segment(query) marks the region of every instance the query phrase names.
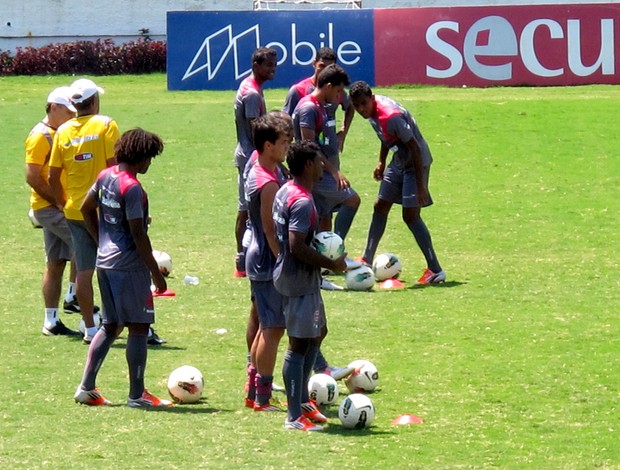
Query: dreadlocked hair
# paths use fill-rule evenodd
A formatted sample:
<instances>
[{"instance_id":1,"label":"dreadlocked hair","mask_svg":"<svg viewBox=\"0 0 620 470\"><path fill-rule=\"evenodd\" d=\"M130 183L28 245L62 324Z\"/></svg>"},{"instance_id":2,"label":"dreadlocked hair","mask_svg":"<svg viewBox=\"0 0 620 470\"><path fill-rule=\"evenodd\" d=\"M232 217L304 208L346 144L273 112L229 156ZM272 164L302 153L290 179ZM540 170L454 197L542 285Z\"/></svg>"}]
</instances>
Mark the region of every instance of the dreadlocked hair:
<instances>
[{"instance_id":1,"label":"dreadlocked hair","mask_svg":"<svg viewBox=\"0 0 620 470\"><path fill-rule=\"evenodd\" d=\"M135 128L125 132L115 144L115 156L118 163L125 163L135 165L155 157L163 152L164 144L161 138L155 134L139 128Z\"/></svg>"}]
</instances>

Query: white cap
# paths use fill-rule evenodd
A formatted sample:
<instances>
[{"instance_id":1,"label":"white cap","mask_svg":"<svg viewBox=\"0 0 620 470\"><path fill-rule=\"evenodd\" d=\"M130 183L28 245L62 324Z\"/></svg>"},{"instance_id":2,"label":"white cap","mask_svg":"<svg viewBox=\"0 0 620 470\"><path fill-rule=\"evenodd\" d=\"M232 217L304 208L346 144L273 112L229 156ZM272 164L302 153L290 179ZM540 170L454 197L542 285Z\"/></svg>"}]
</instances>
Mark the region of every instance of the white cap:
<instances>
[{"instance_id":1,"label":"white cap","mask_svg":"<svg viewBox=\"0 0 620 470\"><path fill-rule=\"evenodd\" d=\"M104 94L104 90L96 85L92 80L84 78L75 81L71 86L71 103L81 103L91 97L97 93Z\"/></svg>"},{"instance_id":2,"label":"white cap","mask_svg":"<svg viewBox=\"0 0 620 470\"><path fill-rule=\"evenodd\" d=\"M59 104L63 105L71 111L76 112L75 108L70 101L72 93L71 87L63 86L54 89L48 96L47 103L52 103Z\"/></svg>"}]
</instances>

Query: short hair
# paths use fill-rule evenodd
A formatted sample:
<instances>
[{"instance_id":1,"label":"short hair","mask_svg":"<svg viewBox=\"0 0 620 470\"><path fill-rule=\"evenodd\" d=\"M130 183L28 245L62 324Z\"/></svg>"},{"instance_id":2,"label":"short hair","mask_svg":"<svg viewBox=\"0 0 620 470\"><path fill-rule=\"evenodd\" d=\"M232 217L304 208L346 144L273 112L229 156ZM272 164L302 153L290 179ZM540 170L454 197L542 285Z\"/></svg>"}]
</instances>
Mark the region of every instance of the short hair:
<instances>
[{"instance_id":1,"label":"short hair","mask_svg":"<svg viewBox=\"0 0 620 470\"><path fill-rule=\"evenodd\" d=\"M318 76L317 81L317 85L319 89L326 85L330 84L333 86L345 85L345 86L349 85L349 76L343 68L336 64L330 64L321 71Z\"/></svg>"},{"instance_id":2,"label":"short hair","mask_svg":"<svg viewBox=\"0 0 620 470\"><path fill-rule=\"evenodd\" d=\"M337 56L335 52L332 48L328 47L321 47L317 52L315 56L315 61L324 60L333 61L334 63L337 62Z\"/></svg>"},{"instance_id":3,"label":"short hair","mask_svg":"<svg viewBox=\"0 0 620 470\"><path fill-rule=\"evenodd\" d=\"M95 98L100 93L95 93L95 94L79 103L73 102L72 103L78 112L78 113L85 110L89 109L93 104L95 100Z\"/></svg>"},{"instance_id":4,"label":"short hair","mask_svg":"<svg viewBox=\"0 0 620 470\"><path fill-rule=\"evenodd\" d=\"M252 57L252 63L256 63L260 65L264 63L265 61L270 60L277 60L277 53L275 49L271 48L263 47L259 47L253 52Z\"/></svg>"},{"instance_id":5,"label":"short hair","mask_svg":"<svg viewBox=\"0 0 620 470\"><path fill-rule=\"evenodd\" d=\"M289 170L293 176L299 176L303 174L307 162L312 161L319 157L321 151L320 148L316 142L307 140L301 140L293 143L290 147L286 159Z\"/></svg>"},{"instance_id":6,"label":"short hair","mask_svg":"<svg viewBox=\"0 0 620 470\"><path fill-rule=\"evenodd\" d=\"M289 126L288 122L273 113L269 113L258 118L252 122L253 138L255 148L261 153L264 149L265 143L268 142L275 143L280 136L285 136L289 134Z\"/></svg>"},{"instance_id":7,"label":"short hair","mask_svg":"<svg viewBox=\"0 0 620 470\"><path fill-rule=\"evenodd\" d=\"M369 85L364 81L357 81L350 85L349 95L353 99L364 96L368 97L372 96L372 91Z\"/></svg>"},{"instance_id":8,"label":"short hair","mask_svg":"<svg viewBox=\"0 0 620 470\"><path fill-rule=\"evenodd\" d=\"M131 165L135 165L143 162L155 157L163 152L164 144L161 138L155 134L139 128L135 128L125 132L116 143L114 148L115 152L115 156L118 163L126 163Z\"/></svg>"}]
</instances>

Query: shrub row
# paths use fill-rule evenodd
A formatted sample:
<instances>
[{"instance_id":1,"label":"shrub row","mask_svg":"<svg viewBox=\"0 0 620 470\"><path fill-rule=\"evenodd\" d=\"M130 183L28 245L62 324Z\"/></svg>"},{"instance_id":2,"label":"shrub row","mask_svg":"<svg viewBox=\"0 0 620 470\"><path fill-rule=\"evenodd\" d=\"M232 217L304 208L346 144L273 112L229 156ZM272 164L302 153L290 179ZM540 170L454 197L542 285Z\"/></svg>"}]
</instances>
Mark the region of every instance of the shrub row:
<instances>
[{"instance_id":1,"label":"shrub row","mask_svg":"<svg viewBox=\"0 0 620 470\"><path fill-rule=\"evenodd\" d=\"M8 51L0 51L0 75L33 75L66 74L114 75L123 74L140 74L156 72L164 72L166 68L166 43L161 41L155 41L143 38L116 46L113 40L80 41L67 43L57 43L37 48L30 47L18 48L13 56Z\"/></svg>"}]
</instances>

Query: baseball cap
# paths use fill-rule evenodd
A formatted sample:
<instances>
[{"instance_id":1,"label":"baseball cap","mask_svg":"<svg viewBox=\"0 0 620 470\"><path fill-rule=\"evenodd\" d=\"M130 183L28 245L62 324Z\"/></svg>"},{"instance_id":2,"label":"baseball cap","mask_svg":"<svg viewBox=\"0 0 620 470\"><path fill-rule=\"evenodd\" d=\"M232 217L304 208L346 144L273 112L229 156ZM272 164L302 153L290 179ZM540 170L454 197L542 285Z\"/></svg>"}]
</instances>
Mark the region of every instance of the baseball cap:
<instances>
[{"instance_id":1,"label":"baseball cap","mask_svg":"<svg viewBox=\"0 0 620 470\"><path fill-rule=\"evenodd\" d=\"M47 103L52 103L59 104L63 105L73 112L76 112L76 108L72 104L70 100L72 93L71 88L67 86L63 86L54 89L48 96Z\"/></svg>"},{"instance_id":2,"label":"baseball cap","mask_svg":"<svg viewBox=\"0 0 620 470\"><path fill-rule=\"evenodd\" d=\"M92 80L84 78L75 81L71 86L72 93L71 94L71 103L81 103L91 97L97 93L104 94L104 90L96 85Z\"/></svg>"}]
</instances>

